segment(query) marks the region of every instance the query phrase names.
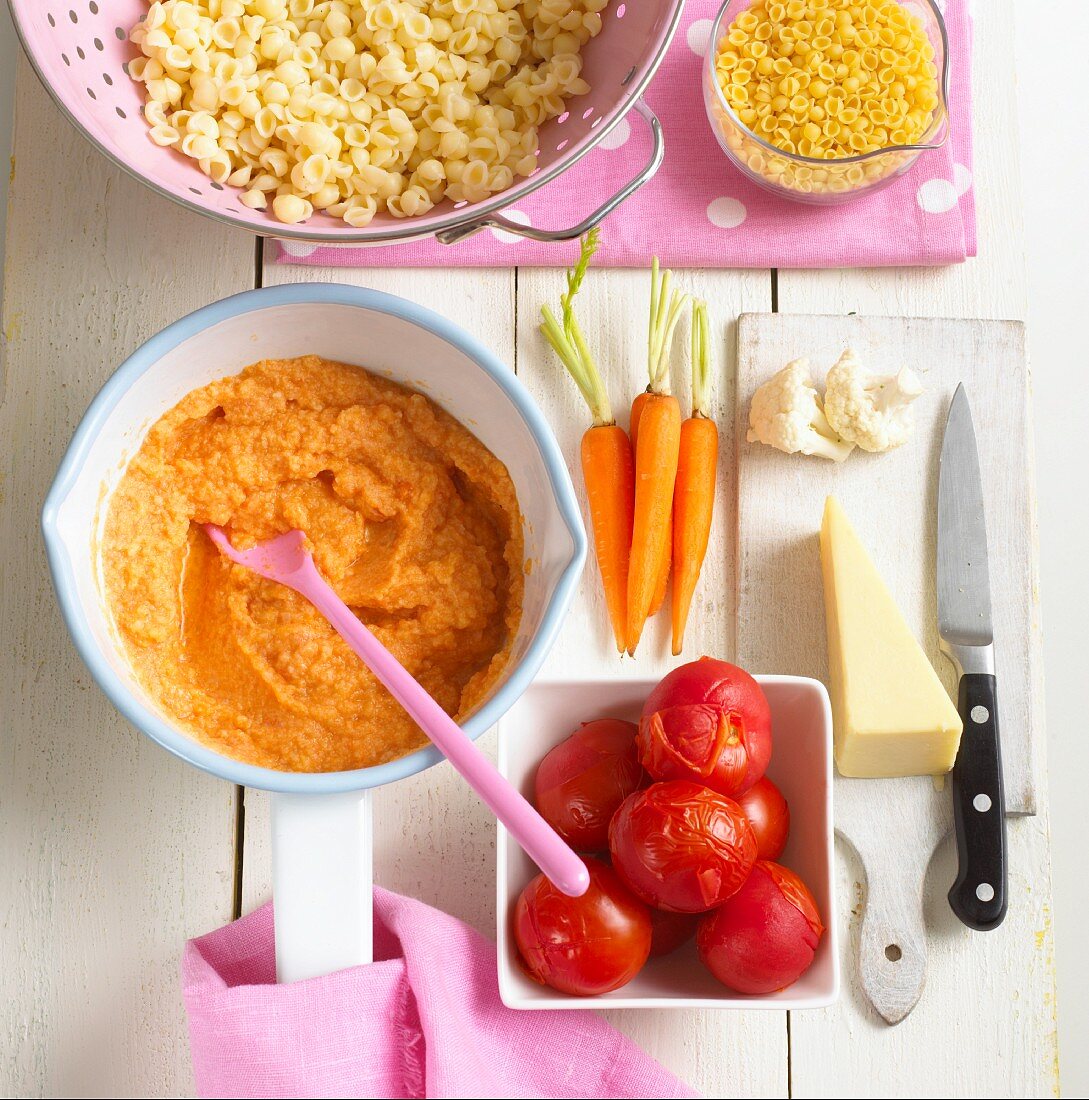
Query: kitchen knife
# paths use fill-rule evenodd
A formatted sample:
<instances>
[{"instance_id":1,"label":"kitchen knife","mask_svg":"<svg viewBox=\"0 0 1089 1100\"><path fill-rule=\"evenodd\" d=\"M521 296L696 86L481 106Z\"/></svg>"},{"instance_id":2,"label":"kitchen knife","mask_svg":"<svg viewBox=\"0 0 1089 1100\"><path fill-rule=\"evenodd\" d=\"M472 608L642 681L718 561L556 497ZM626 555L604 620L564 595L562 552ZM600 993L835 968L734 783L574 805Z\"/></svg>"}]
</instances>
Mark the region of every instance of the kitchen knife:
<instances>
[{"instance_id":1,"label":"kitchen knife","mask_svg":"<svg viewBox=\"0 0 1089 1100\"><path fill-rule=\"evenodd\" d=\"M962 384L956 391L949 410L941 452L938 503L937 582L939 632L942 650L956 666L959 678L958 709L963 722L963 733L951 780L959 873L948 895L952 910L965 925L976 930L992 930L1001 924L1007 908L1007 866L1005 809L1000 747L985 514L976 440L968 398Z\"/></svg>"}]
</instances>

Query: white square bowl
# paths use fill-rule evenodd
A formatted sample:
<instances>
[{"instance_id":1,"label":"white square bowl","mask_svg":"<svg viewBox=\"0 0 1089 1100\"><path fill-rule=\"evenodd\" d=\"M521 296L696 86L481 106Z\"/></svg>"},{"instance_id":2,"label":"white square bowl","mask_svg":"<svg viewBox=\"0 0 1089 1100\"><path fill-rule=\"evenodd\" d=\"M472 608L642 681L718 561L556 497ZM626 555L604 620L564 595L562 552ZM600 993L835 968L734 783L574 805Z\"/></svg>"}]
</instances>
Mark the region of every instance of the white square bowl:
<instances>
[{"instance_id":1,"label":"white square bowl","mask_svg":"<svg viewBox=\"0 0 1089 1100\"><path fill-rule=\"evenodd\" d=\"M538 870L500 824L498 832L497 873L498 970L501 998L508 1007L519 1009L644 1008L808 1009L827 1006L837 999L840 986L837 915L834 888L832 790L832 718L825 686L813 679L785 676L757 676L772 711L773 752L768 774L788 800L791 817L790 838L780 861L798 873L813 893L826 929L811 967L788 989L765 995L741 995L723 986L701 965L693 940L670 955L651 960L630 983L608 994L591 997L568 996L534 982L522 972L511 929L511 916L517 897ZM585 721L607 717L638 721L644 700L658 681L541 681L530 687L500 723L498 769L531 801L536 769L543 756Z\"/></svg>"}]
</instances>

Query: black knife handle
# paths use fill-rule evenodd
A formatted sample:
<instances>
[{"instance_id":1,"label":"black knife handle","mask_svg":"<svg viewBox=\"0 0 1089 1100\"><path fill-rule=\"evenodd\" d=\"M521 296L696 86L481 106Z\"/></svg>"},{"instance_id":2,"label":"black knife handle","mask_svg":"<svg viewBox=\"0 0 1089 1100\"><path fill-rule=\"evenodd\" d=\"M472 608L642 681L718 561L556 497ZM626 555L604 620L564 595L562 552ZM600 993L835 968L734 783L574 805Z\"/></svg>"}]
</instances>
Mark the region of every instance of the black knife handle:
<instances>
[{"instance_id":1,"label":"black knife handle","mask_svg":"<svg viewBox=\"0 0 1089 1100\"><path fill-rule=\"evenodd\" d=\"M1007 907L1007 858L1005 809L997 709L996 679L993 675L973 673L960 678L958 709L963 722L963 731L956 762L951 774L956 842L958 855L958 875L947 896L953 911L968 928L983 931L995 929L1003 922Z\"/></svg>"}]
</instances>

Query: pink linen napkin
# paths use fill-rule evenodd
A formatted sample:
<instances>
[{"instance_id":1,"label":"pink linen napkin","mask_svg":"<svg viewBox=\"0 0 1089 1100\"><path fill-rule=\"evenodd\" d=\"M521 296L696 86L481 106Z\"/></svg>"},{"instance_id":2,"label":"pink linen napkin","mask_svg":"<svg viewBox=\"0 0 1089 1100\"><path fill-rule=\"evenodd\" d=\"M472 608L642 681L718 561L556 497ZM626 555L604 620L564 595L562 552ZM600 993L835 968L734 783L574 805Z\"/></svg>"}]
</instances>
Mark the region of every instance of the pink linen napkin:
<instances>
[{"instance_id":1,"label":"pink linen napkin","mask_svg":"<svg viewBox=\"0 0 1089 1100\"><path fill-rule=\"evenodd\" d=\"M977 253L972 183L971 82L971 24L968 0L939 0L947 24L951 63L951 138L942 149L924 153L910 172L880 193L836 207L803 206L766 193L744 178L726 159L714 139L702 100L700 67L719 0L688 0L677 34L645 98L664 124L666 159L656 176L606 219L595 264L616 267L643 266L656 253L665 265L692 268L770 268L935 265L957 263ZM489 229L452 247L430 239L391 246L359 247L276 241L278 262L350 267L511 266L568 266L577 255L578 243L540 244ZM577 222L623 185L646 160L650 145L647 126L631 112L590 154L557 179L504 212L509 218L546 229Z\"/></svg>"},{"instance_id":2,"label":"pink linen napkin","mask_svg":"<svg viewBox=\"0 0 1089 1100\"><path fill-rule=\"evenodd\" d=\"M495 947L467 925L418 901L375 888L375 963L307 981L276 986L271 903L242 919L188 943L181 966L196 1084L201 1097L496 1097L677 1098L698 1096L603 1020L589 1011L514 1011L499 1001Z\"/></svg>"}]
</instances>

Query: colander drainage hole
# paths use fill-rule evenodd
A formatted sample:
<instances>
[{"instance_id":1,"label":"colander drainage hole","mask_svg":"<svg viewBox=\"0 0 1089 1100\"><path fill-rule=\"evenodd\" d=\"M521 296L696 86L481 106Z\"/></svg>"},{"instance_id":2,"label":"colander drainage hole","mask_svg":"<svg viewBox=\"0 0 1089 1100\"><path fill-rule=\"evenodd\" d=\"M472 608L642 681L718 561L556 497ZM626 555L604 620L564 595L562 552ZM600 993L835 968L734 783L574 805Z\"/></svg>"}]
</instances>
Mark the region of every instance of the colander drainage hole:
<instances>
[{"instance_id":1,"label":"colander drainage hole","mask_svg":"<svg viewBox=\"0 0 1089 1100\"><path fill-rule=\"evenodd\" d=\"M89 97L93 100L97 100L97 97L94 91L90 87L86 87L86 91Z\"/></svg>"},{"instance_id":2,"label":"colander drainage hole","mask_svg":"<svg viewBox=\"0 0 1089 1100\"><path fill-rule=\"evenodd\" d=\"M120 107L115 107L116 114L123 119L127 119L127 113Z\"/></svg>"},{"instance_id":3,"label":"colander drainage hole","mask_svg":"<svg viewBox=\"0 0 1089 1100\"><path fill-rule=\"evenodd\" d=\"M96 15L99 13L99 5L94 1L96 0L91 0L88 6L91 14Z\"/></svg>"},{"instance_id":4,"label":"colander drainage hole","mask_svg":"<svg viewBox=\"0 0 1089 1100\"><path fill-rule=\"evenodd\" d=\"M112 77L109 73L103 72L102 77L103 81L109 86L113 86L114 82Z\"/></svg>"},{"instance_id":5,"label":"colander drainage hole","mask_svg":"<svg viewBox=\"0 0 1089 1100\"><path fill-rule=\"evenodd\" d=\"M100 52L104 52L104 45L100 38L96 37L93 40L95 48Z\"/></svg>"},{"instance_id":6,"label":"colander drainage hole","mask_svg":"<svg viewBox=\"0 0 1089 1100\"><path fill-rule=\"evenodd\" d=\"M76 53L77 51L77 55L81 61L86 60L86 56L81 46L77 46Z\"/></svg>"},{"instance_id":7,"label":"colander drainage hole","mask_svg":"<svg viewBox=\"0 0 1089 1100\"><path fill-rule=\"evenodd\" d=\"M54 28L56 27L56 23L53 14L48 12L47 16L47 20L50 26Z\"/></svg>"},{"instance_id":8,"label":"colander drainage hole","mask_svg":"<svg viewBox=\"0 0 1089 1100\"><path fill-rule=\"evenodd\" d=\"M66 54L62 53L61 56L63 61L66 66L70 67L71 65L70 60Z\"/></svg>"},{"instance_id":9,"label":"colander drainage hole","mask_svg":"<svg viewBox=\"0 0 1089 1100\"><path fill-rule=\"evenodd\" d=\"M115 28L115 35L120 41L124 41L128 38L126 31L121 27L119 26Z\"/></svg>"},{"instance_id":10,"label":"colander drainage hole","mask_svg":"<svg viewBox=\"0 0 1089 1100\"><path fill-rule=\"evenodd\" d=\"M74 10L70 10L68 14L70 19L73 24L78 24L78 16Z\"/></svg>"}]
</instances>

